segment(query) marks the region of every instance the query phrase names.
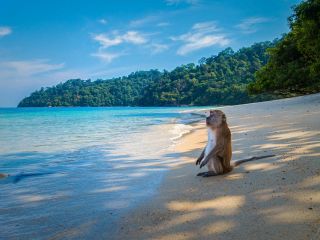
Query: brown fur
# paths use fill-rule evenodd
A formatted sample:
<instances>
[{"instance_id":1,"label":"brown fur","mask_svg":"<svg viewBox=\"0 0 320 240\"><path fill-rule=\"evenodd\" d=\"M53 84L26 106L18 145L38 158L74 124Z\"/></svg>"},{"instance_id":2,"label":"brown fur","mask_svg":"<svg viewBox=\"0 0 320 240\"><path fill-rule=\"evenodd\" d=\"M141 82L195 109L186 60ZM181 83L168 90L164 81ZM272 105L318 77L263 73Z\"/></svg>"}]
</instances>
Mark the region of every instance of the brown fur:
<instances>
[{"instance_id":1,"label":"brown fur","mask_svg":"<svg viewBox=\"0 0 320 240\"><path fill-rule=\"evenodd\" d=\"M215 153L220 160L222 167L222 172L223 174L232 171L233 168L231 164L232 153L231 138L231 132L226 121L225 121L218 127L217 132L217 143L215 149Z\"/></svg>"},{"instance_id":2,"label":"brown fur","mask_svg":"<svg viewBox=\"0 0 320 240\"><path fill-rule=\"evenodd\" d=\"M231 165L232 152L231 139L231 132L229 128L227 123L226 116L221 110L210 110L210 116L206 118L206 122L207 126L216 132L216 144L212 151L208 154L200 166L201 167L207 164L212 159L214 167L215 171L215 174L224 174L230 172L233 168ZM204 149L200 156L197 160L196 164L198 165L204 157Z\"/></svg>"},{"instance_id":3,"label":"brown fur","mask_svg":"<svg viewBox=\"0 0 320 240\"><path fill-rule=\"evenodd\" d=\"M214 158L214 164L217 174L222 174L230 172L232 170L231 161L232 155L231 136L231 132L228 126L226 116L221 110L210 110L210 116L206 120L207 126L211 128L216 131L216 145L214 149L213 148L213 153L211 157Z\"/></svg>"}]
</instances>

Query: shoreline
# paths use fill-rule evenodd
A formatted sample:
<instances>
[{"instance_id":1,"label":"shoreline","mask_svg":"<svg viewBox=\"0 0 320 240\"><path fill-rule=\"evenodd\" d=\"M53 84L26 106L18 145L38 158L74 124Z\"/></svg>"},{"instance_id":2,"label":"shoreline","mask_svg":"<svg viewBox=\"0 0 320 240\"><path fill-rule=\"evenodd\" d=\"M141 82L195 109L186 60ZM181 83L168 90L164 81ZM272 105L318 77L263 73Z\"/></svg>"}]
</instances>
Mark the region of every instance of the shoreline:
<instances>
[{"instance_id":1,"label":"shoreline","mask_svg":"<svg viewBox=\"0 0 320 240\"><path fill-rule=\"evenodd\" d=\"M161 112L158 108L155 112L156 121L151 115L143 131L139 128L133 130L127 139L117 141L121 143L116 145L117 137L112 144L108 142L109 138L100 139L104 124L100 124L97 132L80 130L87 140L78 144L72 144L70 133L66 134L66 142L51 136L50 142L55 143L62 142L71 144L48 148L46 144L42 145L32 142L33 138L28 142L40 147L27 151L11 150L12 143L8 145L7 151L3 145L2 160L3 168L0 172L0 184L2 188L0 209L0 228L4 238L34 238L38 236L49 239L108 238L112 235L117 221L129 211L139 205L141 200L148 201L156 192L164 176L170 167L176 164L178 157L172 150L175 143L170 137L178 137L190 127L180 122L175 123L175 116L179 116L179 113L163 110L164 118L158 117ZM93 126L85 121L82 126ZM68 120L63 114L60 118L64 121ZM67 125L60 124L67 129L71 128ZM40 131L38 135L47 136ZM87 119L86 114L81 117ZM28 147L35 147L29 143ZM11 124L15 127L20 124ZM2 174L2 171L10 175ZM74 139L79 140L78 136Z\"/></svg>"},{"instance_id":2,"label":"shoreline","mask_svg":"<svg viewBox=\"0 0 320 240\"><path fill-rule=\"evenodd\" d=\"M263 159L256 162L243 164L235 169L230 174L206 179L195 176L199 170L195 167L194 162L206 142L206 130L201 123L193 123L193 129L182 137L175 147L181 161L170 168L165 174L157 193L141 203L120 221L116 239L123 239L129 236L135 239L254 239L278 239L282 237L293 239L315 239L320 236L320 162L315 160L320 156L319 132L320 128L319 118L320 94L309 95L264 102L220 107L227 115L229 126L233 134L233 159L276 153L276 158Z\"/></svg>"}]
</instances>

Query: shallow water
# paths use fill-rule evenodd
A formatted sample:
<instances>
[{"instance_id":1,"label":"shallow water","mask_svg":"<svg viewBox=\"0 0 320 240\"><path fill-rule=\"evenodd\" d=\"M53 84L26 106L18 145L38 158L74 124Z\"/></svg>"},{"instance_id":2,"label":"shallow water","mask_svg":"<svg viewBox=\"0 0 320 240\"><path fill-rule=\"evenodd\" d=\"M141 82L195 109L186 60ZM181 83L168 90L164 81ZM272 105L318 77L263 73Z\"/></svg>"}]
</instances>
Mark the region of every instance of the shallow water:
<instances>
[{"instance_id":1,"label":"shallow water","mask_svg":"<svg viewBox=\"0 0 320 240\"><path fill-rule=\"evenodd\" d=\"M34 239L53 238L87 238L109 236L115 229L114 225L124 212L137 204L142 203L156 191L161 179L171 163L180 160L173 151L174 143L182 134L188 132L191 128L187 123L200 118L187 112L198 108L122 108L36 108L14 109L0 109L0 173L11 174L8 178L0 180L0 227L1 237L8 238L30 238Z\"/></svg>"}]
</instances>

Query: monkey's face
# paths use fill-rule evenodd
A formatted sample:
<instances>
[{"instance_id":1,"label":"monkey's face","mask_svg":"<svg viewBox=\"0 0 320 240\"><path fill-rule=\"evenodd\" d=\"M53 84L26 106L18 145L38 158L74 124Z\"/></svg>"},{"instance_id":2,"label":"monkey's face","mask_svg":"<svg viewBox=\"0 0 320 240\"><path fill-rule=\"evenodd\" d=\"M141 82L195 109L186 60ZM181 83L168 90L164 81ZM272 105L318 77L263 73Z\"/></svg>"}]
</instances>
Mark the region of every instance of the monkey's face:
<instances>
[{"instance_id":1,"label":"monkey's face","mask_svg":"<svg viewBox=\"0 0 320 240\"><path fill-rule=\"evenodd\" d=\"M226 115L220 110L210 110L210 114L206 119L206 125L209 127L213 128L217 128L223 124L224 123L226 123Z\"/></svg>"}]
</instances>

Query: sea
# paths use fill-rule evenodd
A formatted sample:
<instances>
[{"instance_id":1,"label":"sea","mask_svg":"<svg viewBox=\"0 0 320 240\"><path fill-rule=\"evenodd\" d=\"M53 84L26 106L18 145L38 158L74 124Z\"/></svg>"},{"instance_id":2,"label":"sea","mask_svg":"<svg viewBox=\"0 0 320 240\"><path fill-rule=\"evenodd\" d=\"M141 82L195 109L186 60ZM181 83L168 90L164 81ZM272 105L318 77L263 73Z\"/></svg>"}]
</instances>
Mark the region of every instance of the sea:
<instances>
[{"instance_id":1,"label":"sea","mask_svg":"<svg viewBox=\"0 0 320 240\"><path fill-rule=\"evenodd\" d=\"M9 174L7 178L0 179L0 239L109 239L117 230L117 224L126 213L136 206L152 199L170 166L180 160L179 155L174 151L174 147L181 137L192 130L192 123L203 118L199 112L207 107L152 107L148 108L132 107L81 107L65 108L0 108L0 173Z\"/></svg>"}]
</instances>

